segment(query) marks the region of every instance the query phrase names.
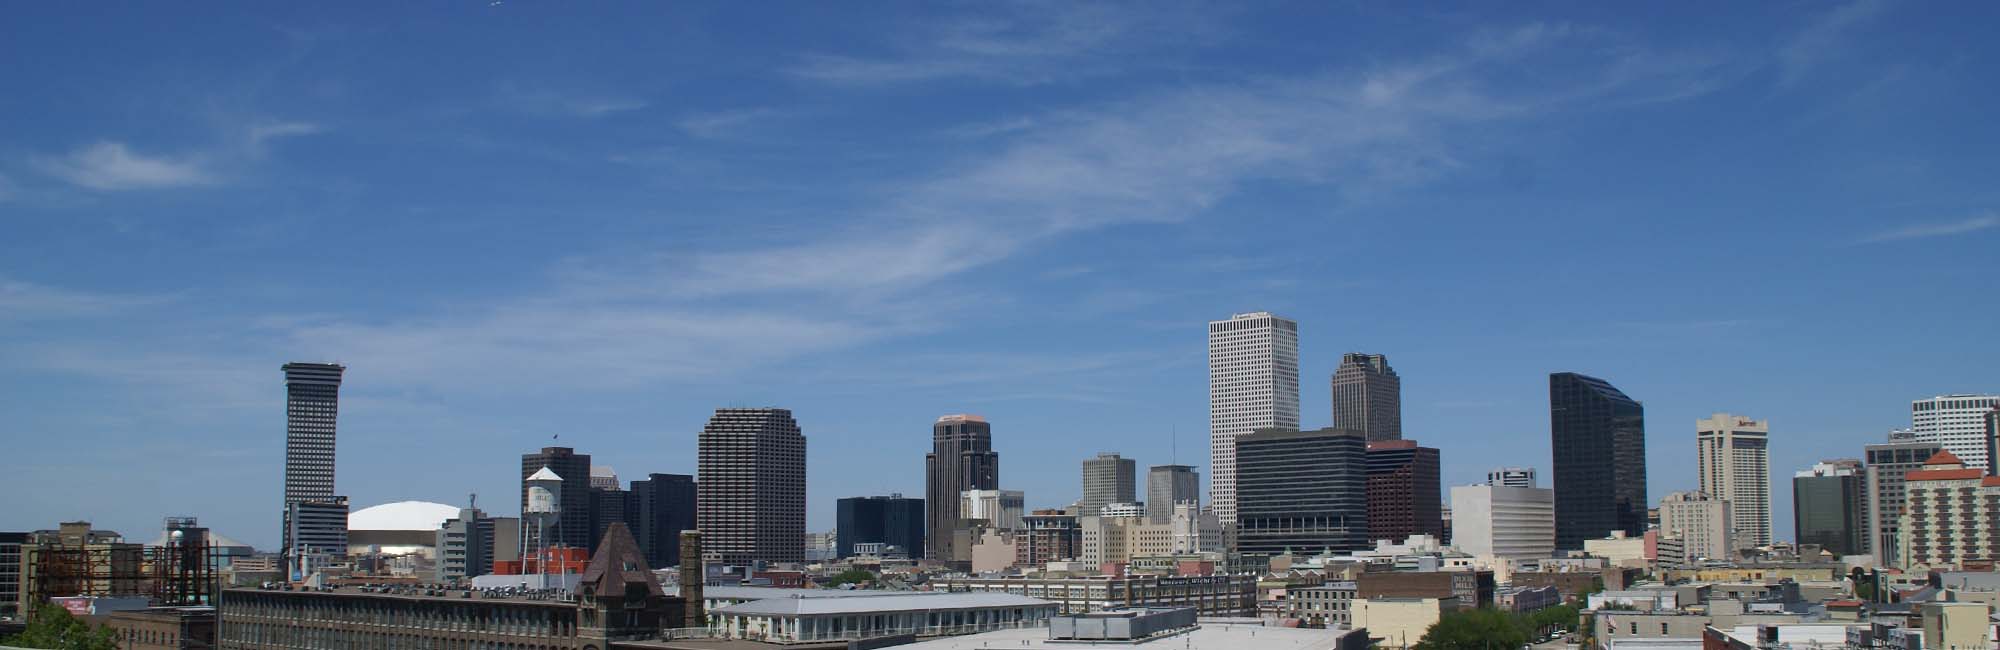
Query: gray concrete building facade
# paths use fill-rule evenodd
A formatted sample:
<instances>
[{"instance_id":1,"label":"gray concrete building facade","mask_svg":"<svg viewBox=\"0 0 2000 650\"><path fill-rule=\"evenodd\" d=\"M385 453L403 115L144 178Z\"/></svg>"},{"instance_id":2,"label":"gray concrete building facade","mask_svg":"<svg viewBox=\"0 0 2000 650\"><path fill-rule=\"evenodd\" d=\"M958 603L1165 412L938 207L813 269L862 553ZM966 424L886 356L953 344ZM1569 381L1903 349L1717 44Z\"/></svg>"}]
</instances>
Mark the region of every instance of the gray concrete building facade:
<instances>
[{"instance_id":1,"label":"gray concrete building facade","mask_svg":"<svg viewBox=\"0 0 2000 650\"><path fill-rule=\"evenodd\" d=\"M336 428L338 409L338 395L345 368L339 364L295 362L283 364L287 397L287 428L280 553L288 558L295 543L292 535L294 528L290 518L295 503L307 501L330 501L335 495Z\"/></svg>"},{"instance_id":2,"label":"gray concrete building facade","mask_svg":"<svg viewBox=\"0 0 2000 650\"><path fill-rule=\"evenodd\" d=\"M1162 524L1171 522L1176 504L1183 502L1200 503L1200 486L1198 474L1191 465L1159 465L1150 467L1147 477L1147 492L1145 501L1147 505L1147 516L1149 523Z\"/></svg>"},{"instance_id":3,"label":"gray concrete building facade","mask_svg":"<svg viewBox=\"0 0 2000 650\"><path fill-rule=\"evenodd\" d=\"M804 560L807 471L806 462L807 440L790 410L779 408L718 408L698 437L697 527L702 533L706 551L733 565L761 562L800 562Z\"/></svg>"},{"instance_id":4,"label":"gray concrete building facade","mask_svg":"<svg viewBox=\"0 0 2000 650\"><path fill-rule=\"evenodd\" d=\"M1118 453L1104 452L1082 462L1082 488L1079 502L1082 516L1097 515L1103 506L1114 503L1136 503L1136 465L1134 460L1123 458Z\"/></svg>"}]
</instances>

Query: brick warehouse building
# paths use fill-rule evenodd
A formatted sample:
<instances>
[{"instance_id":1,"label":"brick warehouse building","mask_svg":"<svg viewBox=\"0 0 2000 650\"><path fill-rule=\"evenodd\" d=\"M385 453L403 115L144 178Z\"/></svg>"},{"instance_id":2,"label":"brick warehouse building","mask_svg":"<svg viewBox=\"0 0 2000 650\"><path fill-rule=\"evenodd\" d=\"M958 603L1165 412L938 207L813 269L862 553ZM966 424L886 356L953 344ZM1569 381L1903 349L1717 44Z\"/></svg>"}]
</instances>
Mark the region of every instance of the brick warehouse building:
<instances>
[{"instance_id":1,"label":"brick warehouse building","mask_svg":"<svg viewBox=\"0 0 2000 650\"><path fill-rule=\"evenodd\" d=\"M647 566L628 529L620 522L607 530L604 543L583 574L575 592L492 592L414 587L240 588L225 590L222 605L220 647L226 650L274 650L298 648L506 648L514 650L607 650L619 642L657 639L662 629L682 626L686 600L666 594Z\"/></svg>"}]
</instances>

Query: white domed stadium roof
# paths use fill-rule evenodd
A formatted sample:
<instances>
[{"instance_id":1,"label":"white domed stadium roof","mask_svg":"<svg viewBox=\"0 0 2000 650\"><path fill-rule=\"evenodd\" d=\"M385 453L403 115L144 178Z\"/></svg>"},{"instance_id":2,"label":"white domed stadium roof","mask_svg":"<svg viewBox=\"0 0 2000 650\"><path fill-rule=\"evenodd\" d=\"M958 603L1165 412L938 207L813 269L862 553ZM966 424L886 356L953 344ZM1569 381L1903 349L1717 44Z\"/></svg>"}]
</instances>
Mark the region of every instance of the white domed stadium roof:
<instances>
[{"instance_id":1,"label":"white domed stadium roof","mask_svg":"<svg viewBox=\"0 0 2000 650\"><path fill-rule=\"evenodd\" d=\"M373 506L350 513L348 525L350 530L411 531L435 531L447 520L458 516L460 508L439 503L420 501L403 501Z\"/></svg>"}]
</instances>

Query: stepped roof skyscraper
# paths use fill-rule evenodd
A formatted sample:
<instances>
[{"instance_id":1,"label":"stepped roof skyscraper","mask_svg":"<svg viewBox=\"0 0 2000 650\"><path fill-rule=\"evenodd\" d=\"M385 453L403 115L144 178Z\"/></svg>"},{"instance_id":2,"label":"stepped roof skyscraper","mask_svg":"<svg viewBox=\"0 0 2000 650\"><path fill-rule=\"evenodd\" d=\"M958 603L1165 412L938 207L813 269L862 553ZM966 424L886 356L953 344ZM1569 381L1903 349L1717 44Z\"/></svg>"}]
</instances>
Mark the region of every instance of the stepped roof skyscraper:
<instances>
[{"instance_id":1,"label":"stepped roof skyscraper","mask_svg":"<svg viewBox=\"0 0 2000 650\"><path fill-rule=\"evenodd\" d=\"M1382 354L1349 353L1344 355L1332 378L1332 426L1363 431L1371 442L1401 439L1400 378Z\"/></svg>"}]
</instances>

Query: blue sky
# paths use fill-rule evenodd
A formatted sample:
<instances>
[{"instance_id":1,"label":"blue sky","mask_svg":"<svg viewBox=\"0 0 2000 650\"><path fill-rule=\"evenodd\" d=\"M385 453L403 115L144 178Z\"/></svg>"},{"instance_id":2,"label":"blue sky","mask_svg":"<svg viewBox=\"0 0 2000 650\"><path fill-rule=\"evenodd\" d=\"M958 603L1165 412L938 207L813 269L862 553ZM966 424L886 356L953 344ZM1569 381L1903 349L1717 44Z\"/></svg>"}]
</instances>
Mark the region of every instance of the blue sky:
<instances>
[{"instance_id":1,"label":"blue sky","mask_svg":"<svg viewBox=\"0 0 2000 650\"><path fill-rule=\"evenodd\" d=\"M1993 4L1892 2L1468 7L1316 3L1238 5L560 4L514 0L410 6L12 5L0 35L0 218L0 424L16 485L0 529L32 529L79 517L149 539L162 516L188 514L261 547L277 538L283 435L281 362L334 359L349 365L340 423L338 490L363 505L405 499L513 505L519 454L559 438L624 474L694 471L695 434L715 406L789 406L810 437L810 527L831 528L835 498L895 491L919 495L930 421L943 413L978 412L994 421L1004 487L1026 490L1031 507L1074 500L1082 459L1112 449L1147 463L1206 463L1205 321L1270 309L1301 321L1305 425L1328 424L1328 376L1343 351L1385 352L1403 376L1407 435L1443 449L1445 483L1469 483L1499 464L1548 468L1546 373L1573 369L1606 378L1647 404L1652 496L1694 487L1693 421L1720 409L1772 420L1774 477L1830 457L1848 457L1907 421L1908 399L1946 392L1997 391L1995 252L2000 239ZM1774 491L1779 536L1790 536L1788 483Z\"/></svg>"}]
</instances>

